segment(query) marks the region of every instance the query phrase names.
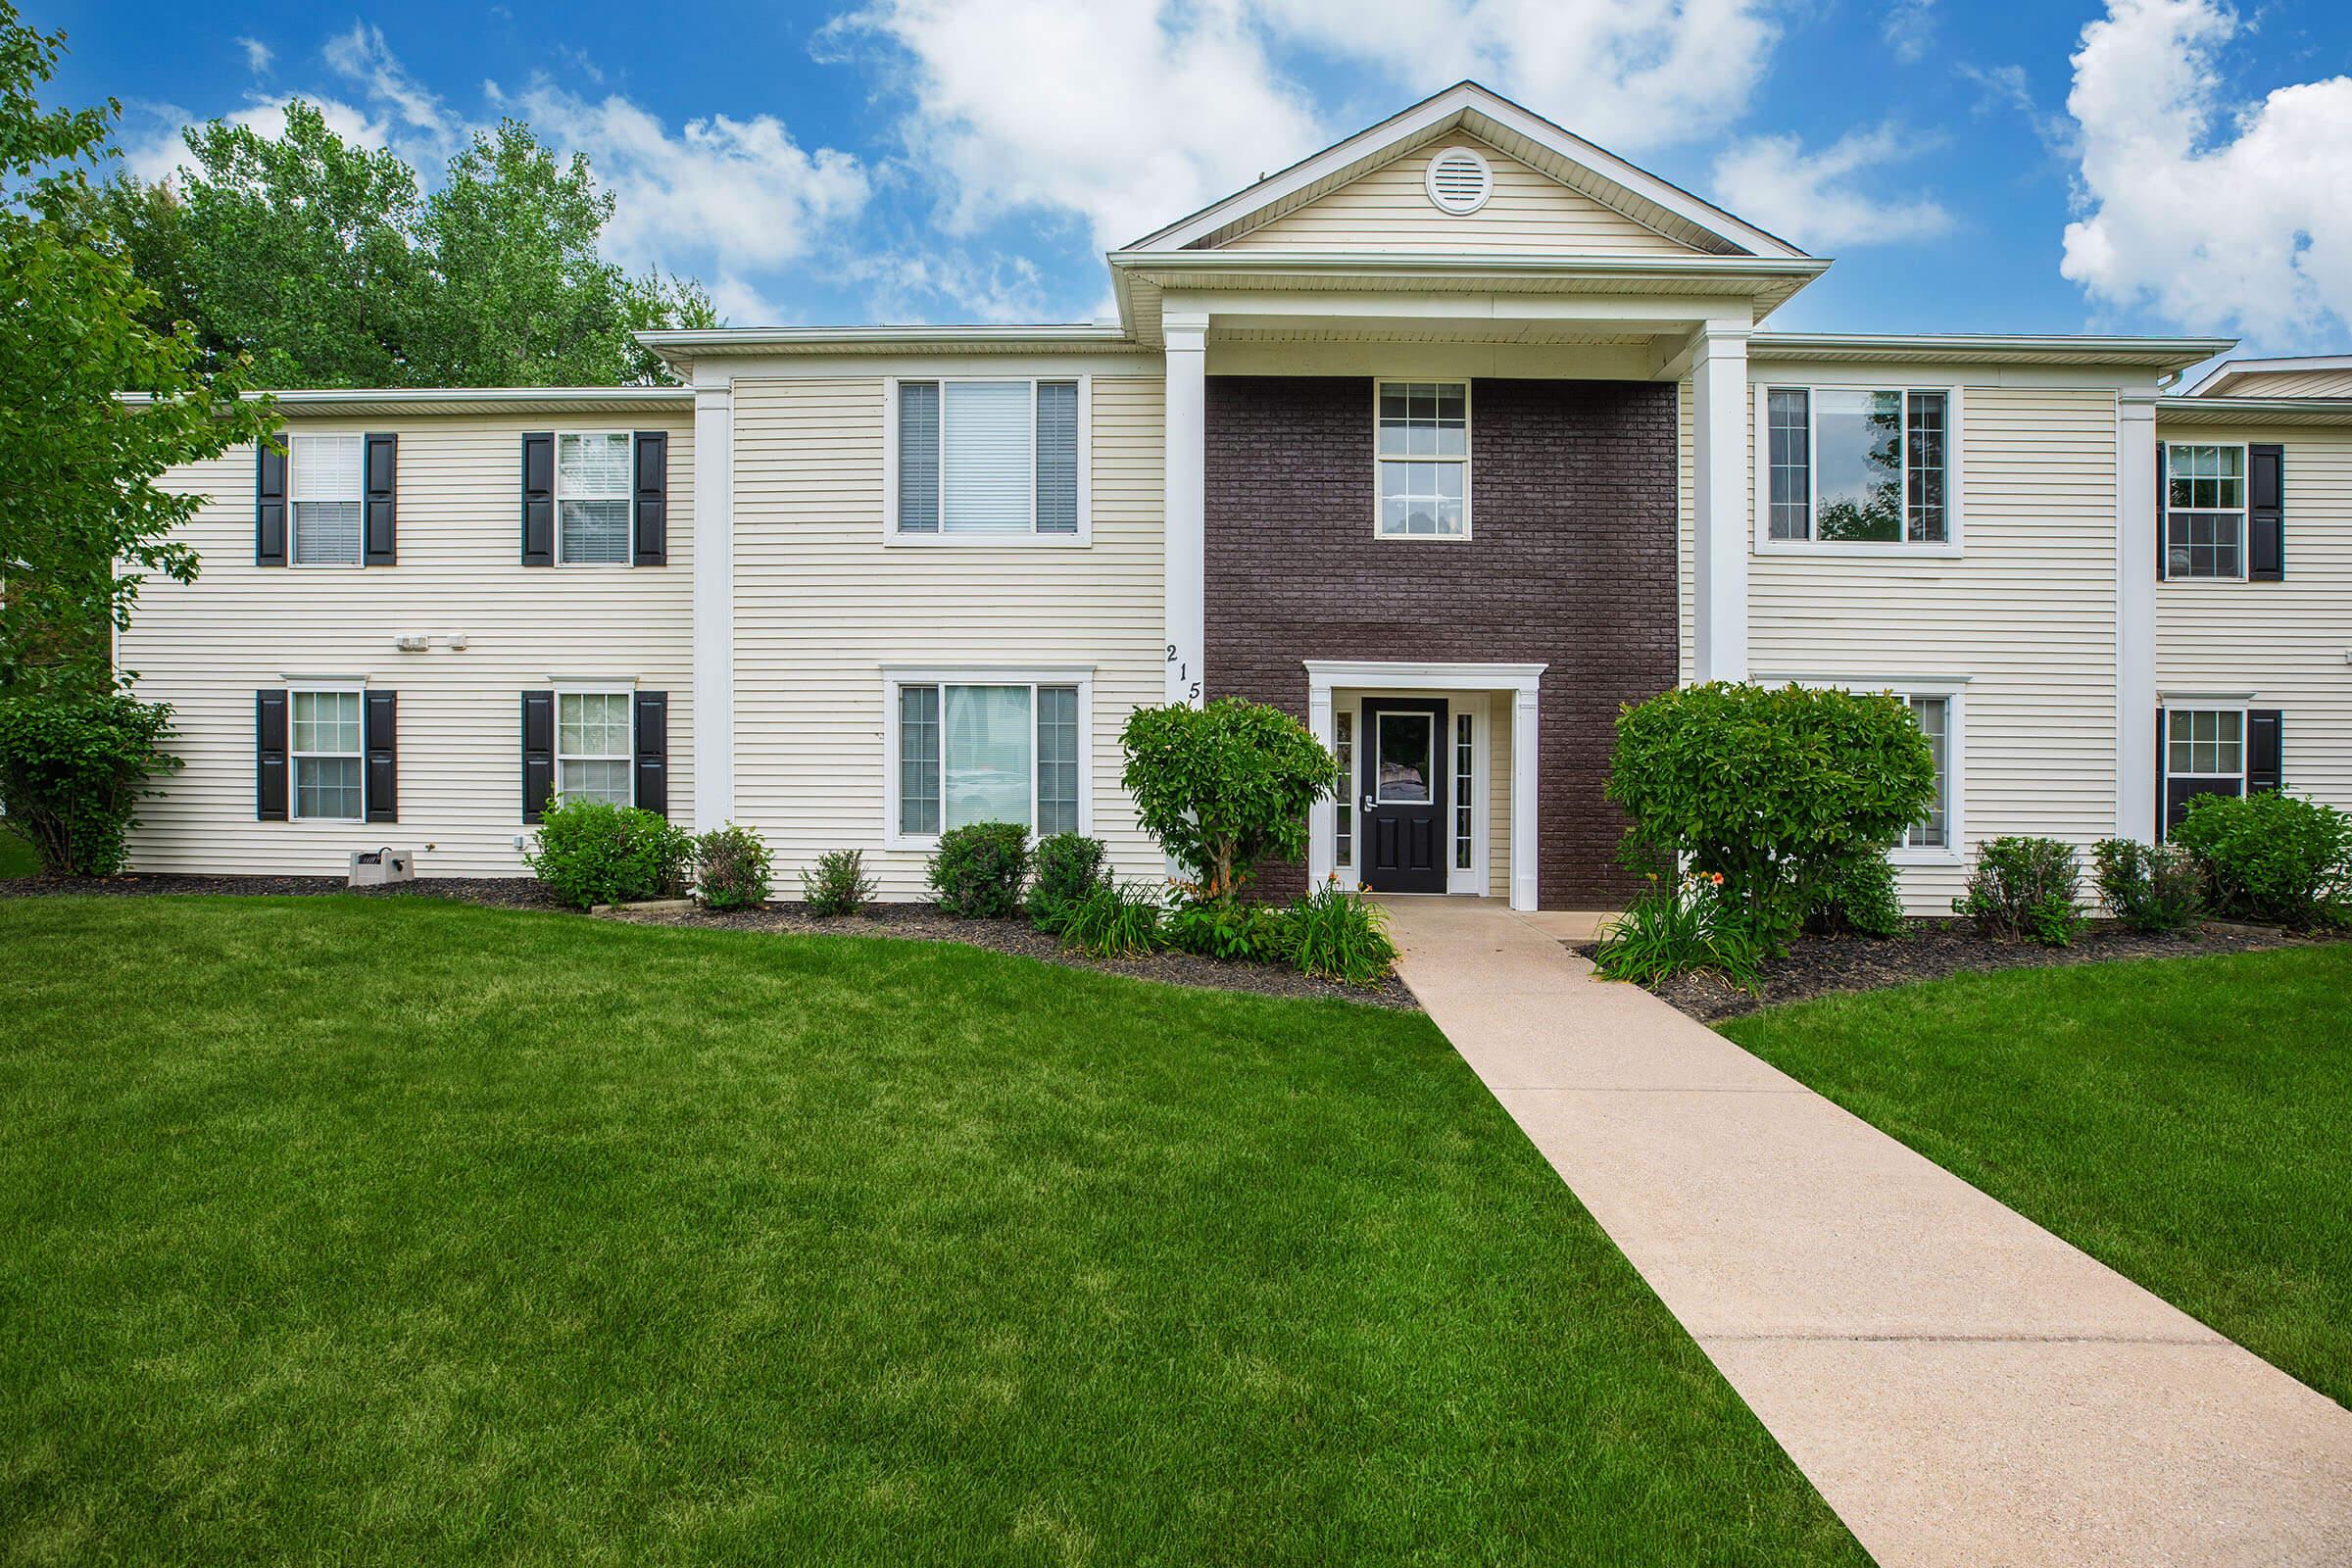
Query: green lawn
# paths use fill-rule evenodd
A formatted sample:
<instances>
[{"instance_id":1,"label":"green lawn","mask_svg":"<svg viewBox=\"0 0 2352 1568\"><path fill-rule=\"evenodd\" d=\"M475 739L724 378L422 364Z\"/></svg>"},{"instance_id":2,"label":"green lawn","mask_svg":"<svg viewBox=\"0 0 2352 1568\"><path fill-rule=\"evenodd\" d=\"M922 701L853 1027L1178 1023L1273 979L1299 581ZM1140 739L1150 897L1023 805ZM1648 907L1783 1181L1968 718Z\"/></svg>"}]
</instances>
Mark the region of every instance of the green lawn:
<instances>
[{"instance_id":1,"label":"green lawn","mask_svg":"<svg viewBox=\"0 0 2352 1568\"><path fill-rule=\"evenodd\" d=\"M1164 989L945 945L669 930L407 900L0 900L0 1559L23 1562L872 1563L1861 1562L1840 1525L1425 1018L1370 1008Z\"/></svg>"},{"instance_id":2,"label":"green lawn","mask_svg":"<svg viewBox=\"0 0 2352 1568\"><path fill-rule=\"evenodd\" d=\"M2017 970L1767 1009L1720 1026L1739 1043L2333 1398L2352 1404L2352 943L2225 956Z\"/></svg>"}]
</instances>

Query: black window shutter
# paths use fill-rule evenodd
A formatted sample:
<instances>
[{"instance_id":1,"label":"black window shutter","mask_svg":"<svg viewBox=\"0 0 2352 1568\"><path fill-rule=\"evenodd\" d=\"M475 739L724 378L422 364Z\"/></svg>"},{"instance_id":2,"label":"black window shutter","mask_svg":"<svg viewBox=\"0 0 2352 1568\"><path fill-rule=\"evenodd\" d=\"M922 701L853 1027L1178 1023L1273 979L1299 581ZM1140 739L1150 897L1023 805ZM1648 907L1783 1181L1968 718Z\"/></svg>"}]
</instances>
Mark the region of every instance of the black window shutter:
<instances>
[{"instance_id":1,"label":"black window shutter","mask_svg":"<svg viewBox=\"0 0 2352 1568\"><path fill-rule=\"evenodd\" d=\"M2249 516L2248 578L2253 581L2283 581L2283 514L2282 445L2257 444L2249 446L2248 461Z\"/></svg>"},{"instance_id":2,"label":"black window shutter","mask_svg":"<svg viewBox=\"0 0 2352 1568\"><path fill-rule=\"evenodd\" d=\"M367 822L397 822L397 786L396 692L368 689L364 697L365 722L364 815Z\"/></svg>"},{"instance_id":3,"label":"black window shutter","mask_svg":"<svg viewBox=\"0 0 2352 1568\"><path fill-rule=\"evenodd\" d=\"M287 461L285 452L273 450L267 439L257 442L256 517L256 564L266 566L286 565L287 493Z\"/></svg>"},{"instance_id":4,"label":"black window shutter","mask_svg":"<svg viewBox=\"0 0 2352 1568\"><path fill-rule=\"evenodd\" d=\"M2154 843L2164 843L2170 825L2168 808L2168 771L2167 713L2161 705L2156 711L2155 767L2155 818Z\"/></svg>"},{"instance_id":5,"label":"black window shutter","mask_svg":"<svg viewBox=\"0 0 2352 1568\"><path fill-rule=\"evenodd\" d=\"M638 691L634 699L634 743L635 804L640 808L667 816L666 765L667 750L667 701L665 692Z\"/></svg>"},{"instance_id":6,"label":"black window shutter","mask_svg":"<svg viewBox=\"0 0 2352 1568\"><path fill-rule=\"evenodd\" d=\"M288 816L288 694L283 690L261 690L256 692L256 808L258 820L286 820Z\"/></svg>"},{"instance_id":7,"label":"black window shutter","mask_svg":"<svg viewBox=\"0 0 2352 1568\"><path fill-rule=\"evenodd\" d=\"M554 495L555 438L552 433L527 433L521 437L521 564L526 566L552 566L555 563L555 506Z\"/></svg>"},{"instance_id":8,"label":"black window shutter","mask_svg":"<svg viewBox=\"0 0 2352 1568\"><path fill-rule=\"evenodd\" d=\"M2246 790L2249 795L2262 790L2283 790L2282 760L2282 710L2249 710L2246 715Z\"/></svg>"},{"instance_id":9,"label":"black window shutter","mask_svg":"<svg viewBox=\"0 0 2352 1568\"><path fill-rule=\"evenodd\" d=\"M522 821L530 823L541 821L554 786L555 694L551 691L521 693L521 767Z\"/></svg>"},{"instance_id":10,"label":"black window shutter","mask_svg":"<svg viewBox=\"0 0 2352 1568\"><path fill-rule=\"evenodd\" d=\"M364 437L364 562L367 566L389 566L396 564L396 505L397 436L390 433L369 433Z\"/></svg>"},{"instance_id":11,"label":"black window shutter","mask_svg":"<svg viewBox=\"0 0 2352 1568\"><path fill-rule=\"evenodd\" d=\"M666 564L666 431L638 431L633 436L633 519L634 541L633 564L637 566L661 566Z\"/></svg>"},{"instance_id":12,"label":"black window shutter","mask_svg":"<svg viewBox=\"0 0 2352 1568\"><path fill-rule=\"evenodd\" d=\"M2162 581L2168 578L2169 543L2167 521L2169 505L2168 486L2167 447L2160 438L2156 444L2156 496L2155 516L2157 580Z\"/></svg>"}]
</instances>

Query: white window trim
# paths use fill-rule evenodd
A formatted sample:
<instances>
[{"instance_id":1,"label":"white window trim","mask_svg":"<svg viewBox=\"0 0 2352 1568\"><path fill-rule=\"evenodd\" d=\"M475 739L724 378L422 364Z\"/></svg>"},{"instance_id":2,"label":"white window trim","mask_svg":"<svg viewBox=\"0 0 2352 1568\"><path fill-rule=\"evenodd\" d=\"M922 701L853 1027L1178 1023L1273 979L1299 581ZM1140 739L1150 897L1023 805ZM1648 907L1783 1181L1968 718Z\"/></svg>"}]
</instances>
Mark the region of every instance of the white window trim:
<instances>
[{"instance_id":1,"label":"white window trim","mask_svg":"<svg viewBox=\"0 0 2352 1568\"><path fill-rule=\"evenodd\" d=\"M287 821L347 825L364 823L367 819L367 707L364 682L343 681L326 682L313 681L287 688L286 744ZM360 744L356 753L300 752L295 749L295 705L299 696L351 695L359 700ZM356 759L361 764L361 812L354 816L308 816L300 812L299 760L305 758Z\"/></svg>"},{"instance_id":2,"label":"white window trim","mask_svg":"<svg viewBox=\"0 0 2352 1568\"><path fill-rule=\"evenodd\" d=\"M2241 798L2247 794L2247 765L2250 743L2246 716L2250 705L2242 700L2199 698L2183 695L2161 700L2164 715L2164 729L2160 738L2163 760L2162 780L2165 815L2170 815L2170 784L2176 779L2209 782L2235 780ZM2239 769L2233 774L2187 772L2176 772L2171 765L2171 725L2176 714L2200 712L2234 713L2239 717ZM2165 830L2166 824L2159 822L2160 831Z\"/></svg>"},{"instance_id":3,"label":"white window trim","mask_svg":"<svg viewBox=\"0 0 2352 1568\"><path fill-rule=\"evenodd\" d=\"M1752 381L1752 529L1755 554L1923 560L1958 558L1964 549L1963 488L1964 449L1963 388L1955 383L1911 379L1868 381L1764 377ZM1820 491L1812 476L1818 454L1817 404L1810 394L1823 391L1883 391L1939 393L1946 397L1945 508L1946 540L1941 543L1773 539L1770 532L1770 484L1771 468L1769 398L1773 390L1801 390L1808 393L1808 532L1812 531ZM1905 528L1908 524L1908 462L1903 470Z\"/></svg>"},{"instance_id":4,"label":"white window trim","mask_svg":"<svg viewBox=\"0 0 2352 1568\"><path fill-rule=\"evenodd\" d=\"M2166 490L2158 497L2165 524L2160 549L2164 553L2159 586L2246 583L2249 564L2251 499L2250 442L2177 440L2167 438L2162 444L2165 461ZM2241 505L2236 508L2180 508L2184 513L2235 514L2239 529L2236 554L2238 570L2232 575L2176 574L2171 570L2170 556L2171 520L2174 511L2169 499L2173 450L2180 447L2233 448L2240 453Z\"/></svg>"},{"instance_id":5,"label":"white window trim","mask_svg":"<svg viewBox=\"0 0 2352 1568\"><path fill-rule=\"evenodd\" d=\"M635 446L633 431L610 429L558 431L555 435L554 469L551 489L556 567L575 569L602 569L628 568L634 564L636 510L634 485ZM574 562L564 559L562 506L565 500L612 500L612 496L564 496L561 448L565 439L608 438L618 435L627 443L629 475L620 498L628 507L626 551L622 560L615 562Z\"/></svg>"},{"instance_id":6,"label":"white window trim","mask_svg":"<svg viewBox=\"0 0 2352 1568\"><path fill-rule=\"evenodd\" d=\"M887 849L927 852L936 848L941 834L908 834L901 831L900 739L902 687L962 685L1024 686L1031 688L1030 720L1032 733L1030 836L1037 841L1037 762L1035 743L1038 687L1074 687L1077 692L1077 830L1081 834L1093 834L1094 666L951 665L882 667L884 802L883 807L883 843ZM944 694L942 706L941 762L946 763Z\"/></svg>"},{"instance_id":7,"label":"white window trim","mask_svg":"<svg viewBox=\"0 0 2352 1568\"><path fill-rule=\"evenodd\" d=\"M627 747L621 757L571 758L575 760L609 761L618 760L628 763L629 807L637 805L634 682L593 682L574 680L569 682L557 681L554 686L554 710L551 716L553 735L551 793L559 800L563 799L564 764L567 758L562 749L562 701L564 696L622 697L627 716Z\"/></svg>"},{"instance_id":8,"label":"white window trim","mask_svg":"<svg viewBox=\"0 0 2352 1568\"><path fill-rule=\"evenodd\" d=\"M1474 484L1472 444L1476 427L1473 404L1474 378L1466 376L1422 375L1418 376L1376 376L1373 381L1371 414L1373 448L1372 531L1374 539L1381 544L1448 544L1469 542L1474 534ZM1464 453L1459 459L1445 457L1409 458L1384 457L1379 450L1381 393L1387 385L1458 384L1463 388ZM1381 464L1388 462L1459 462L1462 473L1463 515L1461 532L1454 534L1429 534L1390 533L1383 530Z\"/></svg>"},{"instance_id":9,"label":"white window trim","mask_svg":"<svg viewBox=\"0 0 2352 1568\"><path fill-rule=\"evenodd\" d=\"M367 436L363 433L335 431L289 432L287 447L285 561L289 568L327 570L363 569L367 561ZM296 511L304 500L343 499L300 496L301 471L300 451L305 444L328 440L357 442L360 450L359 486L351 500L360 507L358 533L354 559L348 562L307 562L300 559Z\"/></svg>"},{"instance_id":10,"label":"white window trim","mask_svg":"<svg viewBox=\"0 0 2352 1568\"><path fill-rule=\"evenodd\" d=\"M946 372L884 377L882 535L884 546L898 548L1084 548L1092 545L1092 373L998 375ZM1030 486L1031 526L1026 533L947 533L943 514L938 532L902 534L898 528L900 388L904 382L929 382L941 385L942 481L945 477L946 404L945 387L951 383L1026 382L1031 397ZM1035 395L1040 382L1076 382L1078 398L1077 458L1077 525L1075 533L1039 533L1036 528L1035 455Z\"/></svg>"}]
</instances>

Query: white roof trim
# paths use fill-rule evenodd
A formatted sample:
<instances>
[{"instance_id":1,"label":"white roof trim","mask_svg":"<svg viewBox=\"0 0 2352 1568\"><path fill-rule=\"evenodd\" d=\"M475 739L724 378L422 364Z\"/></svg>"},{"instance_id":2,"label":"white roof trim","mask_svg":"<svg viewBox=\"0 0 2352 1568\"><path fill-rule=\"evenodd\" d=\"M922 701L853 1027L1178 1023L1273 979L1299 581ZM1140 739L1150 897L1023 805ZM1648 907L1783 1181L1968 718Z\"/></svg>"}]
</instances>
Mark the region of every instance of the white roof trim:
<instances>
[{"instance_id":1,"label":"white roof trim","mask_svg":"<svg viewBox=\"0 0 2352 1568\"><path fill-rule=\"evenodd\" d=\"M800 326L660 330L637 333L637 340L667 360L732 355L919 348L939 348L977 352L1046 348L1132 349L1140 346L1121 326L1090 322L1018 325L972 324Z\"/></svg>"},{"instance_id":2,"label":"white roof trim","mask_svg":"<svg viewBox=\"0 0 2352 1568\"><path fill-rule=\"evenodd\" d=\"M2245 373L2352 370L2352 354L2256 359L2230 360L2221 364L2184 391L2183 396L2194 397L2211 395L2208 390L2230 376Z\"/></svg>"},{"instance_id":3,"label":"white roof trim","mask_svg":"<svg viewBox=\"0 0 2352 1568\"><path fill-rule=\"evenodd\" d=\"M2193 395L2159 397L2156 406L2160 429L2166 422L2178 426L2227 423L2258 427L2267 423L2299 425L2352 423L2352 398L2292 398L2252 396Z\"/></svg>"},{"instance_id":4,"label":"white roof trim","mask_svg":"<svg viewBox=\"0 0 2352 1568\"><path fill-rule=\"evenodd\" d=\"M1938 360L1968 362L2034 362L2132 364L2177 368L2195 364L2234 345L2233 339L2079 334L1851 334L1759 331L1749 337L1749 358L1776 360Z\"/></svg>"},{"instance_id":5,"label":"white roof trim","mask_svg":"<svg viewBox=\"0 0 2352 1568\"><path fill-rule=\"evenodd\" d=\"M1594 173L1603 180L1755 257L1801 260L1806 254L1789 243L1664 180L1472 81L1464 81L1196 214L1121 248L1121 252L1181 248L1303 190L1352 165L1377 162L1385 149L1407 146L1451 127L1465 115L1477 115ZM1480 134L1478 125L1463 125L1472 134Z\"/></svg>"}]
</instances>

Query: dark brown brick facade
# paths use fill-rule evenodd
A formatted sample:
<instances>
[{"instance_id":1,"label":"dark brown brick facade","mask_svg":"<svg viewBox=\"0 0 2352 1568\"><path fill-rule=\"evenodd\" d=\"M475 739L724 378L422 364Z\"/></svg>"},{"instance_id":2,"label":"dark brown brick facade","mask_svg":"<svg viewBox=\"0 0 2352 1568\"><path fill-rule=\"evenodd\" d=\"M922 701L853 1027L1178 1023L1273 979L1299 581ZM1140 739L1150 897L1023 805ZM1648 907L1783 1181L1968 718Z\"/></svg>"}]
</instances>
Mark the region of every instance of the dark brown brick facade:
<instances>
[{"instance_id":1,"label":"dark brown brick facade","mask_svg":"<svg viewBox=\"0 0 2352 1568\"><path fill-rule=\"evenodd\" d=\"M1238 695L1306 714L1305 659L1546 662L1540 690L1540 903L1545 907L1608 906L1631 891L1613 858L1624 820L1601 797L1617 708L1670 688L1677 675L1675 388L1670 383L1481 379L1472 387L1472 538L1467 541L1375 541L1372 386L1364 378L1210 376L1206 394L1206 685L1209 696ZM1298 868L1266 876L1267 892L1298 886Z\"/></svg>"}]
</instances>

